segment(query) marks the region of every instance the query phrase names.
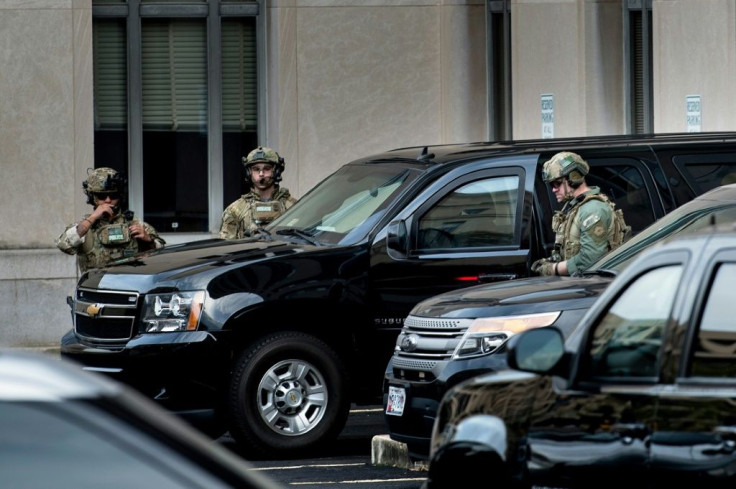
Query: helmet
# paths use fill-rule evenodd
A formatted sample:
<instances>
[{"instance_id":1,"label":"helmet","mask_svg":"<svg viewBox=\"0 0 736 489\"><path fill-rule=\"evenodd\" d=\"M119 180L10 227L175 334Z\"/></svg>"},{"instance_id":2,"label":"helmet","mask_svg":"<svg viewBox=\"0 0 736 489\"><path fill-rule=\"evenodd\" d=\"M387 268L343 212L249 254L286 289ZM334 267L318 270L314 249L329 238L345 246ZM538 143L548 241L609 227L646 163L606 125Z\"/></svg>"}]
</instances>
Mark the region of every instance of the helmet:
<instances>
[{"instance_id":1,"label":"helmet","mask_svg":"<svg viewBox=\"0 0 736 489\"><path fill-rule=\"evenodd\" d=\"M103 167L92 170L88 170L88 177L82 184L84 192L87 197L87 204L94 205L94 194L99 193L115 193L120 194L120 199L124 198L126 181L124 177L115 170L107 167Z\"/></svg>"},{"instance_id":2,"label":"helmet","mask_svg":"<svg viewBox=\"0 0 736 489\"><path fill-rule=\"evenodd\" d=\"M276 183L280 181L285 167L284 159L274 150L267 147L259 146L250 152L247 157L241 159L246 170L246 179L250 184L251 180L251 173L250 166L259 162L263 162L271 164L274 166L274 182Z\"/></svg>"},{"instance_id":3,"label":"helmet","mask_svg":"<svg viewBox=\"0 0 736 489\"><path fill-rule=\"evenodd\" d=\"M578 154L570 152L559 152L543 164L542 176L545 183L549 183L558 179L567 177L572 187L577 187L583 183L585 177L589 171L589 165Z\"/></svg>"}]
</instances>

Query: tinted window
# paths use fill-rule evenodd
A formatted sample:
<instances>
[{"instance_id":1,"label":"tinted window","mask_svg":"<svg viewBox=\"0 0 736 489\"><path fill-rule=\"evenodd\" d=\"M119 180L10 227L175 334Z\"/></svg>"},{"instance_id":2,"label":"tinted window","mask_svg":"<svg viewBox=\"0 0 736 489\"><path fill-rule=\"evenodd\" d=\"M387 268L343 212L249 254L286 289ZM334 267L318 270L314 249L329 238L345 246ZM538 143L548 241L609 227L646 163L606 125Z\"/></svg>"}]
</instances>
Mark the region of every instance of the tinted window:
<instances>
[{"instance_id":1,"label":"tinted window","mask_svg":"<svg viewBox=\"0 0 736 489\"><path fill-rule=\"evenodd\" d=\"M628 377L651 376L656 374L657 359L665 326L671 311L682 270L682 266L667 266L650 270L631 282L623 292L613 303L594 328L589 352L590 375L595 376L618 376Z\"/></svg>"},{"instance_id":2,"label":"tinted window","mask_svg":"<svg viewBox=\"0 0 736 489\"><path fill-rule=\"evenodd\" d=\"M640 169L636 167L625 165L596 167L586 180L589 185L597 186L615 203L617 208L622 209L626 223L632 227L632 233L636 234L655 220L654 212L651 204L652 200Z\"/></svg>"},{"instance_id":3,"label":"tinted window","mask_svg":"<svg viewBox=\"0 0 736 489\"><path fill-rule=\"evenodd\" d=\"M736 264L728 263L720 266L709 289L702 316L692 364L692 375L715 377L733 377L736 373L736 321L734 321L734 290L736 290Z\"/></svg>"},{"instance_id":4,"label":"tinted window","mask_svg":"<svg viewBox=\"0 0 736 489\"><path fill-rule=\"evenodd\" d=\"M162 488L224 487L222 483L198 470L193 465L166 448L113 418L78 403L65 409L58 403L13 403L1 402L0 407L0 470L3 487L13 488L30 487L62 487L80 489L153 487Z\"/></svg>"},{"instance_id":5,"label":"tinted window","mask_svg":"<svg viewBox=\"0 0 736 489\"><path fill-rule=\"evenodd\" d=\"M703 193L719 186L736 182L736 154L699 154L695 155L681 155L673 157L673 161L680 171L687 177L688 181L697 193Z\"/></svg>"},{"instance_id":6,"label":"tinted window","mask_svg":"<svg viewBox=\"0 0 736 489\"><path fill-rule=\"evenodd\" d=\"M464 185L453 191L441 200L419 220L418 249L485 247L499 245L511 245L516 242L515 233L517 214L518 191L520 184L518 176L507 176L476 181Z\"/></svg>"}]
</instances>

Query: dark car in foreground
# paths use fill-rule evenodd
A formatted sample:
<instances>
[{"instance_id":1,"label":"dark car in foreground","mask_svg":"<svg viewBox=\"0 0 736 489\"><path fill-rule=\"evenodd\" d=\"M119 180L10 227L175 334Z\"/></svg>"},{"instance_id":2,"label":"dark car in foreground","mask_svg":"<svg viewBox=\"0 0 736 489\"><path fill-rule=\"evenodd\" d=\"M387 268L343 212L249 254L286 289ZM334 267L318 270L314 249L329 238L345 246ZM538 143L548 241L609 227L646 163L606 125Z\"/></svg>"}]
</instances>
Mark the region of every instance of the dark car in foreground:
<instances>
[{"instance_id":1,"label":"dark car in foreground","mask_svg":"<svg viewBox=\"0 0 736 489\"><path fill-rule=\"evenodd\" d=\"M439 295L421 302L410 313L398 338L394 355L388 364L384 382L384 403L386 424L392 439L406 443L412 457L424 460L428 456L431 432L439 402L450 387L472 376L506 368L505 343L512 335L529 328L553 325L567 335L576 327L582 317L611 282L643 249L671 235L697 231L709 226L711 222L736 222L736 184L730 184L710 191L673 211L597 262L579 277L537 277L472 287Z\"/></svg>"},{"instance_id":2,"label":"dark car in foreground","mask_svg":"<svg viewBox=\"0 0 736 489\"><path fill-rule=\"evenodd\" d=\"M82 371L79 367L45 354L0 349L0 471L3 488L108 489L152 488L165 489L276 489L282 486L252 470L249 464L128 387L96 374Z\"/></svg>"},{"instance_id":3,"label":"dark car in foreground","mask_svg":"<svg viewBox=\"0 0 736 489\"><path fill-rule=\"evenodd\" d=\"M464 486L462 482L492 477L497 487L695 487L732 487L736 482L736 321L733 308L736 288L736 230L733 224L678 236L646 250L609 285L565 343L563 331L553 326L527 330L508 341L507 356L511 370L479 376L453 387L442 400L432 438L432 452L426 485L431 488Z\"/></svg>"}]
</instances>

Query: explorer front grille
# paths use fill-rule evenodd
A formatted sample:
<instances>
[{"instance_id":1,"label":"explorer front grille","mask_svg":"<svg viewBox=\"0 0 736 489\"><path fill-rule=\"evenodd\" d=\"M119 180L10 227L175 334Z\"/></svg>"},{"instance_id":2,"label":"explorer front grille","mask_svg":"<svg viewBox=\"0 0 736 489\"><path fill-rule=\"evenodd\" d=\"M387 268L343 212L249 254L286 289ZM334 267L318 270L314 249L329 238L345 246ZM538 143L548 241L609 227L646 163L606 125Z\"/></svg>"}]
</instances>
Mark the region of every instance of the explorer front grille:
<instances>
[{"instance_id":1,"label":"explorer front grille","mask_svg":"<svg viewBox=\"0 0 736 489\"><path fill-rule=\"evenodd\" d=\"M74 307L75 324L75 331L79 336L92 341L103 342L119 342L128 340L135 334L136 314L139 294L134 292L97 290L92 289L78 288L76 292Z\"/></svg>"},{"instance_id":2,"label":"explorer front grille","mask_svg":"<svg viewBox=\"0 0 736 489\"><path fill-rule=\"evenodd\" d=\"M444 364L450 361L455 350L467 329L472 324L472 319L454 319L428 318L409 316L405 321L397 341L392 362L394 373L397 377L408 380L429 381L434 380Z\"/></svg>"}]
</instances>

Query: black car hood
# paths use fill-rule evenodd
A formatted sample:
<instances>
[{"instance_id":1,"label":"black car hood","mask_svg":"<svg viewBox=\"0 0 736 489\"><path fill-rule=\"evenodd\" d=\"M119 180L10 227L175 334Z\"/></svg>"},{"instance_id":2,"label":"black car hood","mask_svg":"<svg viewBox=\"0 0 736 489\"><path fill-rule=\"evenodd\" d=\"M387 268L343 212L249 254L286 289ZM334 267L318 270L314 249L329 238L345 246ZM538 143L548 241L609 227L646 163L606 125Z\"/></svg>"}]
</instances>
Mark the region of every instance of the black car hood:
<instances>
[{"instance_id":1,"label":"black car hood","mask_svg":"<svg viewBox=\"0 0 736 489\"><path fill-rule=\"evenodd\" d=\"M538 277L519 279L501 283L479 285L441 294L420 302L413 309L411 314L424 317L469 318L502 316L540 313L558 310L587 309L610 283L614 277L593 275L584 277Z\"/></svg>"},{"instance_id":2,"label":"black car hood","mask_svg":"<svg viewBox=\"0 0 736 489\"><path fill-rule=\"evenodd\" d=\"M305 252L326 249L320 247L277 240L263 240L247 239L230 241L226 240L214 239L169 246L155 251L141 253L133 257L119 260L104 268L90 270L80 280L80 286L142 291L148 291L155 287L163 287L190 282L191 287L197 282L206 283L215 275L225 274L231 269L241 267L246 263L269 261L275 257L301 254Z\"/></svg>"}]
</instances>

